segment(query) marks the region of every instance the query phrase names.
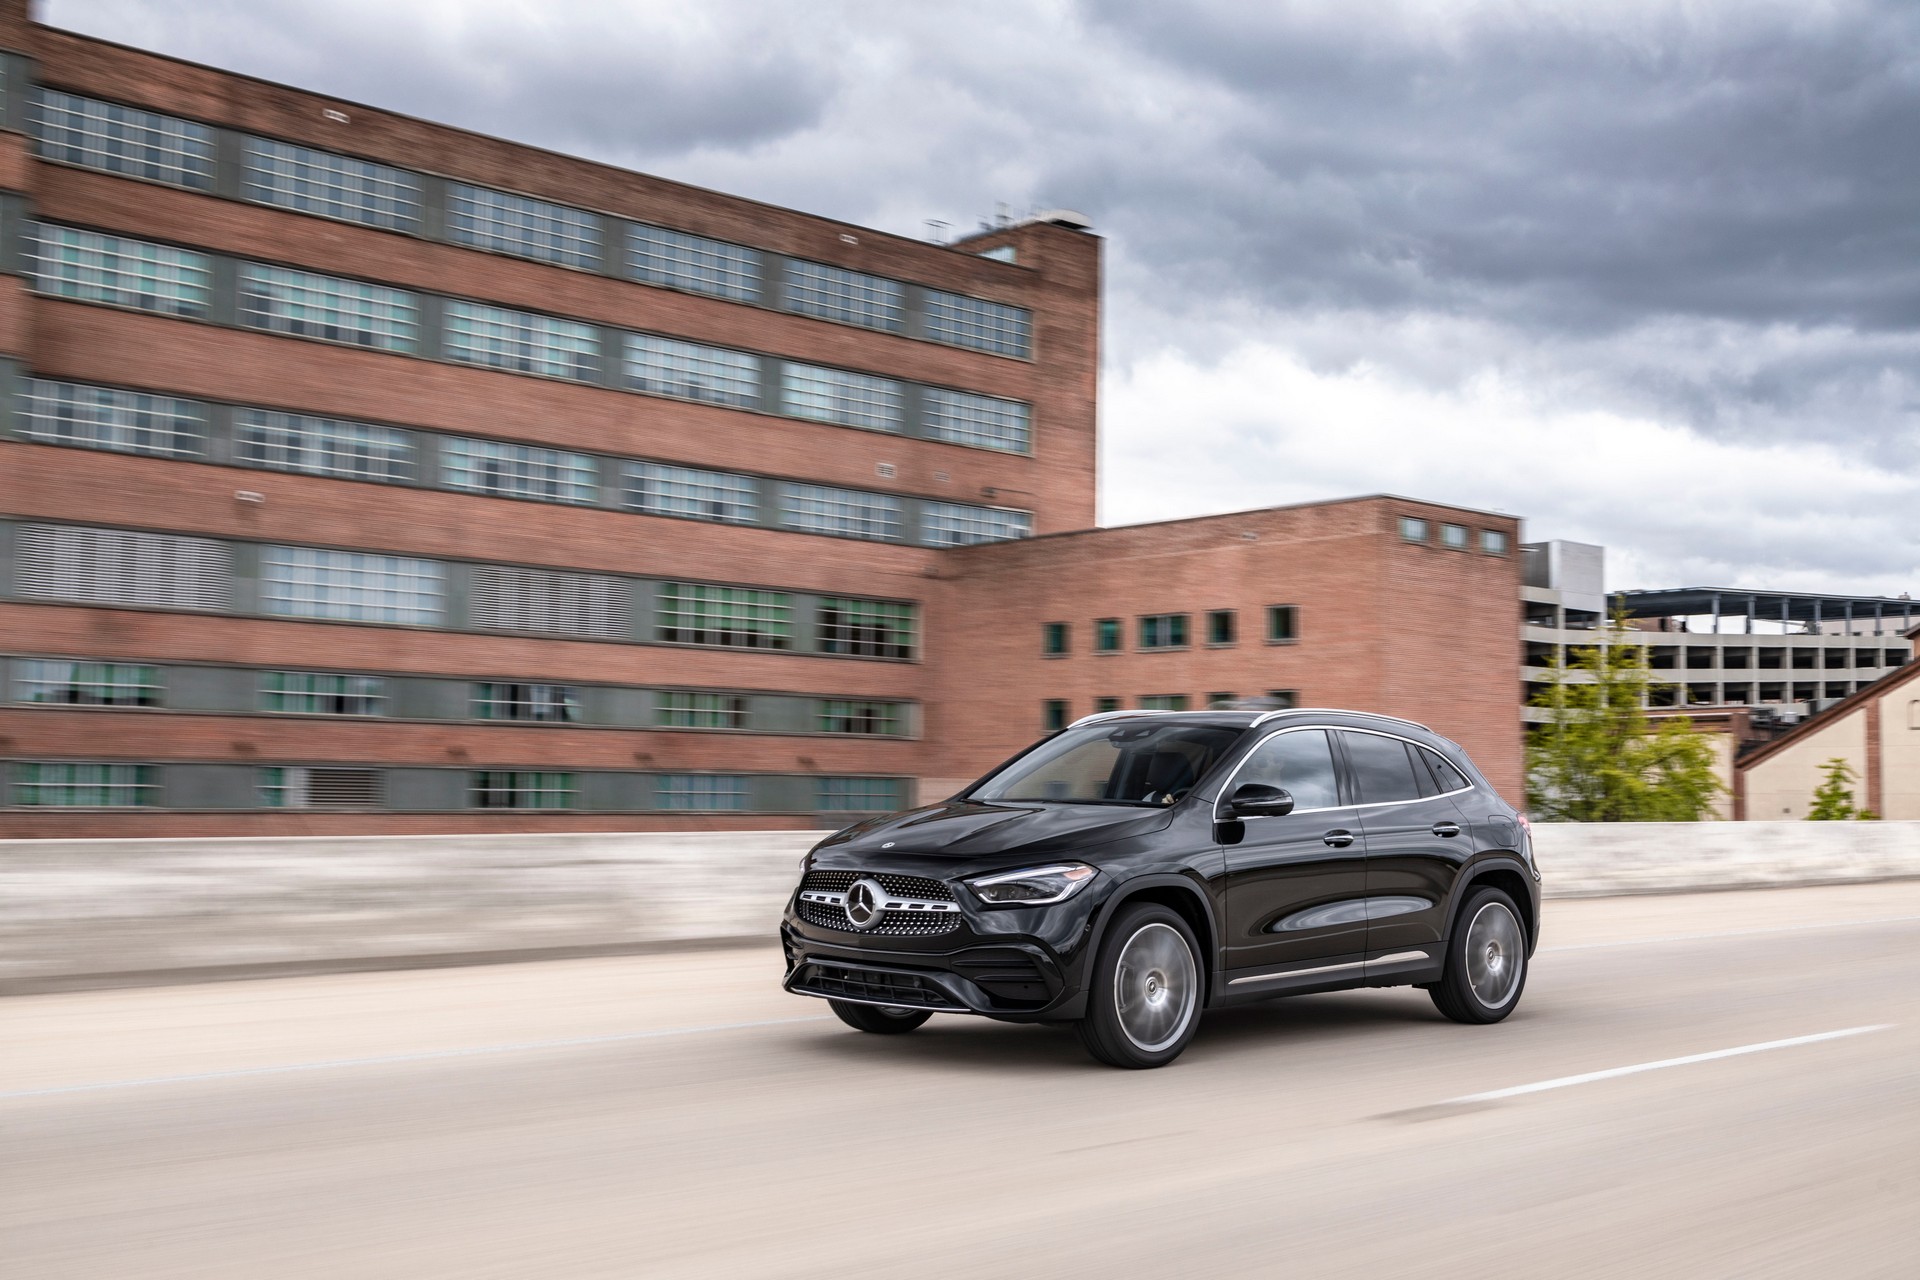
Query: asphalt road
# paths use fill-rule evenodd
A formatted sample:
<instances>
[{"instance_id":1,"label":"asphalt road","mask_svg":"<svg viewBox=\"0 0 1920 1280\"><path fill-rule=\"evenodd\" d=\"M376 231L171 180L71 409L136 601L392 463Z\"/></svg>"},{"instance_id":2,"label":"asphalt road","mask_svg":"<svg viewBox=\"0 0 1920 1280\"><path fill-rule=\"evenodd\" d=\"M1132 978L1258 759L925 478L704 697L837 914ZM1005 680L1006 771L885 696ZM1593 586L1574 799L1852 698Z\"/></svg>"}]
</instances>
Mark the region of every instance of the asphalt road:
<instances>
[{"instance_id":1,"label":"asphalt road","mask_svg":"<svg viewBox=\"0 0 1920 1280\"><path fill-rule=\"evenodd\" d=\"M1213 1016L1173 1068L1132 1074L1091 1065L1069 1033L946 1017L905 1038L864 1037L823 1018L824 1005L779 993L772 949L23 997L0 1002L0 1274L11 1280L149 1278L828 1276L1914 1276L1920 1273L1920 883L1549 904L1547 941L1517 1015L1490 1029L1446 1024L1417 991L1310 996Z\"/></svg>"}]
</instances>

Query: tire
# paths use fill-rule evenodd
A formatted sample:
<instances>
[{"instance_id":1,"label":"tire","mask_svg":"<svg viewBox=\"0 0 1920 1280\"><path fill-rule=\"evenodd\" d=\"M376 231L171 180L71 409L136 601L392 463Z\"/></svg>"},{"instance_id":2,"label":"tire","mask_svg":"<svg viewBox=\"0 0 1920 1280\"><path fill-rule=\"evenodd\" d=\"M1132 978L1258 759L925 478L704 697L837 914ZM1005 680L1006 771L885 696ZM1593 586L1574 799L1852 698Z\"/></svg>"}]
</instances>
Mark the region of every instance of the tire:
<instances>
[{"instance_id":1,"label":"tire","mask_svg":"<svg viewBox=\"0 0 1920 1280\"><path fill-rule=\"evenodd\" d=\"M918 1028L931 1017L931 1011L890 1006L882 1006L829 999L831 1010L847 1025L864 1032L889 1035L906 1033Z\"/></svg>"},{"instance_id":2,"label":"tire","mask_svg":"<svg viewBox=\"0 0 1920 1280\"><path fill-rule=\"evenodd\" d=\"M1448 941L1443 979L1428 991L1437 1011L1455 1022L1473 1025L1493 1024L1507 1017L1518 1004L1528 975L1527 937L1522 917L1512 898L1499 888L1485 887L1473 891L1456 919L1456 927Z\"/></svg>"},{"instance_id":3,"label":"tire","mask_svg":"<svg viewBox=\"0 0 1920 1280\"><path fill-rule=\"evenodd\" d=\"M1107 931L1091 970L1087 1016L1075 1026L1083 1045L1095 1059L1110 1066L1132 1069L1157 1068L1171 1062L1183 1051L1197 1029L1204 997L1201 952L1188 925L1170 907L1144 903L1123 908Z\"/></svg>"}]
</instances>

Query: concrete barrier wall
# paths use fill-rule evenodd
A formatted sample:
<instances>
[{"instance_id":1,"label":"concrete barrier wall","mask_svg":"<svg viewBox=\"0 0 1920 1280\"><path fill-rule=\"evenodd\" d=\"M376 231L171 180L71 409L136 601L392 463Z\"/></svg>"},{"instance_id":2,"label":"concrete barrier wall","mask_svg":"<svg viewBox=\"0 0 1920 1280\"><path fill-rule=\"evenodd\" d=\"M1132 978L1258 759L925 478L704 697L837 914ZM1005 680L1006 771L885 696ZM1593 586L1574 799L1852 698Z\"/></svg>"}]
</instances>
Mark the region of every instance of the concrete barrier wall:
<instances>
[{"instance_id":1,"label":"concrete barrier wall","mask_svg":"<svg viewBox=\"0 0 1920 1280\"><path fill-rule=\"evenodd\" d=\"M305 968L339 969L630 950L660 945L772 938L778 915L816 832L72 841L0 841L0 993ZM1552 896L1646 893L1920 877L1920 822L1833 823L1783 822L1542 826L1536 832L1537 855Z\"/></svg>"}]
</instances>

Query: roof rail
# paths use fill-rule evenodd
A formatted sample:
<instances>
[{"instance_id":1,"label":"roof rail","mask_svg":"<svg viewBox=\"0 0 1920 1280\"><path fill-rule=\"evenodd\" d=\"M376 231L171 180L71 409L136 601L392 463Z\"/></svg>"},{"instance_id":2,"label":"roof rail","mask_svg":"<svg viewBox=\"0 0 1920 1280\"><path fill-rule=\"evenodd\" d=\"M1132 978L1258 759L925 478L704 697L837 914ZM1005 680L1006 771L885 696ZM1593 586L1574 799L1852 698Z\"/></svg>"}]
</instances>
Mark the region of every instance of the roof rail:
<instances>
[{"instance_id":1,"label":"roof rail","mask_svg":"<svg viewBox=\"0 0 1920 1280\"><path fill-rule=\"evenodd\" d=\"M1341 708L1287 708L1264 712L1252 723L1254 728L1276 717L1304 714L1334 714L1363 716L1408 725L1430 733L1434 731L1427 725L1400 717Z\"/></svg>"}]
</instances>

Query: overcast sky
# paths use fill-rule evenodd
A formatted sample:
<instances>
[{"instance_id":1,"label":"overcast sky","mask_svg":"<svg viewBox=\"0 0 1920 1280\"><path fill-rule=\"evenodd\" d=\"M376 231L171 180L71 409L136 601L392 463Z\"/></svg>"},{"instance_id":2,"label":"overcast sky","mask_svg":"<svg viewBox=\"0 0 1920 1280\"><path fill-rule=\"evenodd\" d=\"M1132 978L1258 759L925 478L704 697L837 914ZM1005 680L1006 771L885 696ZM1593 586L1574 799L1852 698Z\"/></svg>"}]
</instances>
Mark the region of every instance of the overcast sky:
<instances>
[{"instance_id":1,"label":"overcast sky","mask_svg":"<svg viewBox=\"0 0 1920 1280\"><path fill-rule=\"evenodd\" d=\"M1611 587L1730 585L1840 591L1920 592L1920 3L1743 0L1739 3L1144 0L963 5L883 0L46 0L43 21L147 48L912 236L930 219L970 228L999 205L1083 210L1107 241L1102 521L1110 524L1384 491L1522 514L1529 534L1607 544Z\"/></svg>"}]
</instances>

